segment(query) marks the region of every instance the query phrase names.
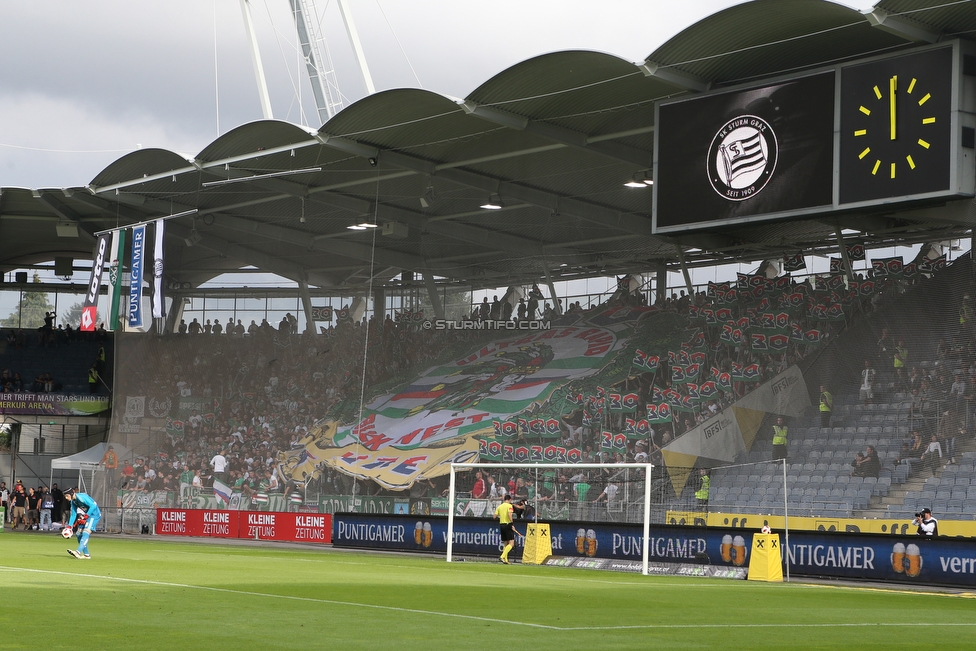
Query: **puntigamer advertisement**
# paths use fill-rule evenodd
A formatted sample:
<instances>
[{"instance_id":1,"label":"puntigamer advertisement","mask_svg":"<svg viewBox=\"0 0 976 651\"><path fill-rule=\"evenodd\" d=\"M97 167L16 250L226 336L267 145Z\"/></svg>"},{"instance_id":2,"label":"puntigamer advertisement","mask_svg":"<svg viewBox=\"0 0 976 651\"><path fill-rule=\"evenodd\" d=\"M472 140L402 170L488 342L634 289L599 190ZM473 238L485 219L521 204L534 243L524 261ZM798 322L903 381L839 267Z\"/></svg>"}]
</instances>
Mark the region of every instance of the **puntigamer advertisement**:
<instances>
[{"instance_id":1,"label":"puntigamer advertisement","mask_svg":"<svg viewBox=\"0 0 976 651\"><path fill-rule=\"evenodd\" d=\"M788 550L790 575L970 586L976 585L976 546L968 539L943 537L932 539L910 536L816 532L794 532L782 547ZM447 553L447 518L432 516L384 516L336 513L333 522L333 545L338 546ZM722 566L748 567L753 532L740 529L711 529L657 525L649 529L649 561L657 562L705 563ZM550 524L554 556L575 556L638 561L642 559L642 530L640 525L558 522ZM497 524L491 520L476 518L455 518L453 554L488 556L500 554L501 542ZM516 530L524 534L525 523L516 522ZM516 545L519 550L523 542L519 535Z\"/></svg>"}]
</instances>

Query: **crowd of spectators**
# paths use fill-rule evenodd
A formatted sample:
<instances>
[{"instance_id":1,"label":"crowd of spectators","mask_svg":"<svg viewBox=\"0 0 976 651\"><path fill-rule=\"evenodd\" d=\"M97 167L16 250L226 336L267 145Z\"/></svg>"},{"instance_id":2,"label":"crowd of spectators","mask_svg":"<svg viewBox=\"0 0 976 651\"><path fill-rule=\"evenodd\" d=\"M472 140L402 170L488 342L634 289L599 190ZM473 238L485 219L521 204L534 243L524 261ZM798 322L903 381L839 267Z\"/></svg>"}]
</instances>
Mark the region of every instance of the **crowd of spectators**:
<instances>
[{"instance_id":1,"label":"crowd of spectators","mask_svg":"<svg viewBox=\"0 0 976 651\"><path fill-rule=\"evenodd\" d=\"M21 480L16 480L12 490L8 490L5 482L0 482L0 496L6 509L4 515L5 523L15 530L19 527L29 531L55 531L64 518L63 512L71 507L64 499L63 493L55 482L50 489L45 484L34 487L26 487Z\"/></svg>"}]
</instances>

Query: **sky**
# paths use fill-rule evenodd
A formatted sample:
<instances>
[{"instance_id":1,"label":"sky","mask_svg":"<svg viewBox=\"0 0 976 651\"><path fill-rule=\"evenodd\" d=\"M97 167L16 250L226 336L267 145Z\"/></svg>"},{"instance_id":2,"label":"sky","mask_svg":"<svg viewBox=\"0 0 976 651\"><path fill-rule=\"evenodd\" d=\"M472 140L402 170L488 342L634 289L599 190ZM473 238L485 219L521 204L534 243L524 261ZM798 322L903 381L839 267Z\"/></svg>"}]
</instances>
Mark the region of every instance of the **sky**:
<instances>
[{"instance_id":1,"label":"sky","mask_svg":"<svg viewBox=\"0 0 976 651\"><path fill-rule=\"evenodd\" d=\"M46 0L42 2L3 2L0 18L0 187L64 187L85 185L115 159L139 148L165 148L193 157L220 134L263 117L239 0L97 0ZM462 98L490 77L523 60L548 52L577 49L607 52L637 63L679 31L740 0L492 0L348 0L376 89L418 87ZM275 118L313 127L321 126L298 57L297 39L287 0L249 0ZM337 0L316 0L321 32L326 36L338 84L348 104L366 95L365 87L341 21ZM861 10L874 5L876 0L846 0L839 3Z\"/></svg>"}]
</instances>

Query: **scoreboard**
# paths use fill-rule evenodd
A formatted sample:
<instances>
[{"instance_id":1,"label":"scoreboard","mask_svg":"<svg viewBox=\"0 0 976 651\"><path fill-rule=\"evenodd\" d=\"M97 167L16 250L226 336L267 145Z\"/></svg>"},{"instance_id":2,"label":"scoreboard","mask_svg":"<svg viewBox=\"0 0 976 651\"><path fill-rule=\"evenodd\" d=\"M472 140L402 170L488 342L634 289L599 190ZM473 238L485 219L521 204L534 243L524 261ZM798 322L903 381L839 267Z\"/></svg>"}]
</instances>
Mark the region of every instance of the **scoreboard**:
<instances>
[{"instance_id":1,"label":"scoreboard","mask_svg":"<svg viewBox=\"0 0 976 651\"><path fill-rule=\"evenodd\" d=\"M655 107L654 191L653 232L664 233L765 220L817 215L875 205L973 196L976 191L976 57L971 44L953 41L894 54L846 63L764 83L660 102Z\"/></svg>"}]
</instances>

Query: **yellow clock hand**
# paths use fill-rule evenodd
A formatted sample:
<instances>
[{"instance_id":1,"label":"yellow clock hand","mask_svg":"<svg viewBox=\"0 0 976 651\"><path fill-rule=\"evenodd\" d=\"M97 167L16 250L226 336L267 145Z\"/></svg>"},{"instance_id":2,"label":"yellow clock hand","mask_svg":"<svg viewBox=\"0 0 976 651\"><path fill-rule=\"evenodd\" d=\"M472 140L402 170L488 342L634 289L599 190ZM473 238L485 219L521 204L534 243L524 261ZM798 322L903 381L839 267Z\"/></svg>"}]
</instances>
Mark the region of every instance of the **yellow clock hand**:
<instances>
[{"instance_id":1,"label":"yellow clock hand","mask_svg":"<svg viewBox=\"0 0 976 651\"><path fill-rule=\"evenodd\" d=\"M897 76L892 76L889 81L889 95L890 117L890 140L896 140L896 100Z\"/></svg>"}]
</instances>

